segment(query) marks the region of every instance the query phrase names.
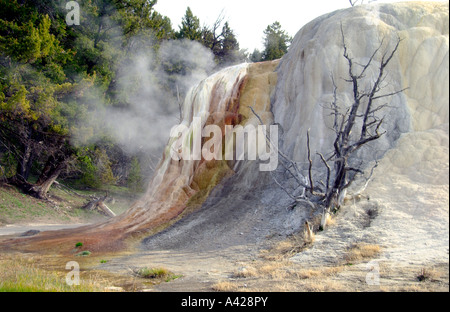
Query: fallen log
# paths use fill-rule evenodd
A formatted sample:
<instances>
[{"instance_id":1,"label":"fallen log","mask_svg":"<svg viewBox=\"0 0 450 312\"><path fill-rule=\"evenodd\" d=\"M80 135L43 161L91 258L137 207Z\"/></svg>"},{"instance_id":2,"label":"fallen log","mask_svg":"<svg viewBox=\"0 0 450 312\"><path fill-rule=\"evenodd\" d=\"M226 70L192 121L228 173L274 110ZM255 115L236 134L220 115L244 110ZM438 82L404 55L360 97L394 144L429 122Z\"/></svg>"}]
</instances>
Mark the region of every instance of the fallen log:
<instances>
[{"instance_id":1,"label":"fallen log","mask_svg":"<svg viewBox=\"0 0 450 312\"><path fill-rule=\"evenodd\" d=\"M97 204L97 207L105 214L110 217L114 217L117 215L112 211L105 205L103 201L99 201Z\"/></svg>"},{"instance_id":2,"label":"fallen log","mask_svg":"<svg viewBox=\"0 0 450 312\"><path fill-rule=\"evenodd\" d=\"M91 197L92 200L83 206L83 209L89 210L91 211L95 209L97 209L104 214L109 217L114 217L117 215L107 207L105 203L108 197L108 193L103 197L99 198L92 196Z\"/></svg>"}]
</instances>

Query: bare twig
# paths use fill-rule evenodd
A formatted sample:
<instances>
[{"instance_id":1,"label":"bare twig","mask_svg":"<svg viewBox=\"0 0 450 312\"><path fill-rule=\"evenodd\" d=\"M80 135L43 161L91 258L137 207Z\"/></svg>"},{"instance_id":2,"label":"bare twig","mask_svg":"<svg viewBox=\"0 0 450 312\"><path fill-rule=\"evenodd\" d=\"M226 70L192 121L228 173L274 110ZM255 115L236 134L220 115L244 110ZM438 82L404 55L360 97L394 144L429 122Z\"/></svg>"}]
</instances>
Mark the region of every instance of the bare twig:
<instances>
[{"instance_id":1,"label":"bare twig","mask_svg":"<svg viewBox=\"0 0 450 312\"><path fill-rule=\"evenodd\" d=\"M313 196L314 194L314 185L312 175L312 163L310 145L310 129L308 129L307 134L307 147L308 159L309 165L308 172L310 187L310 191Z\"/></svg>"},{"instance_id":2,"label":"bare twig","mask_svg":"<svg viewBox=\"0 0 450 312\"><path fill-rule=\"evenodd\" d=\"M331 169L329 165L322 154L321 153L317 153L320 157L325 166L326 166L327 170L327 176L326 189L326 193L328 193L329 189L330 177L331 173Z\"/></svg>"},{"instance_id":3,"label":"bare twig","mask_svg":"<svg viewBox=\"0 0 450 312\"><path fill-rule=\"evenodd\" d=\"M183 119L182 103L181 101L179 89L177 84L176 86L177 94L177 100L179 108L179 122L181 123Z\"/></svg>"}]
</instances>

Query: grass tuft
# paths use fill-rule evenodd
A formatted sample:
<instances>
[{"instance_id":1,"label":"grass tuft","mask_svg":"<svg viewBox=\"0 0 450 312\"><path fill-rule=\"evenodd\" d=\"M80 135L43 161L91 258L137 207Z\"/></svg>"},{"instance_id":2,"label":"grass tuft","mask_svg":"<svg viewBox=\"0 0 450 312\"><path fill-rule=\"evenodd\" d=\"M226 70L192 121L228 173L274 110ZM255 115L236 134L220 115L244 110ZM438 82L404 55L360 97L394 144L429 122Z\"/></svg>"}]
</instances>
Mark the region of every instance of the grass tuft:
<instances>
[{"instance_id":1,"label":"grass tuft","mask_svg":"<svg viewBox=\"0 0 450 312\"><path fill-rule=\"evenodd\" d=\"M170 271L165 268L159 267L155 268L151 268L146 267L138 269L137 269L133 271L134 275L135 275L142 278L149 279L161 279L165 281L165 282L169 282L176 279L181 277L181 275L176 275Z\"/></svg>"},{"instance_id":2,"label":"grass tuft","mask_svg":"<svg viewBox=\"0 0 450 312\"><path fill-rule=\"evenodd\" d=\"M234 283L227 281L222 281L213 285L212 288L214 291L223 292L230 292L238 290L238 285Z\"/></svg>"},{"instance_id":3,"label":"grass tuft","mask_svg":"<svg viewBox=\"0 0 450 312\"><path fill-rule=\"evenodd\" d=\"M437 275L435 271L430 269L422 268L420 272L417 276L418 281L422 282L424 281L436 279Z\"/></svg>"},{"instance_id":4,"label":"grass tuft","mask_svg":"<svg viewBox=\"0 0 450 312\"><path fill-rule=\"evenodd\" d=\"M344 257L344 258L347 262L351 262L358 261L374 257L380 253L381 249L379 245L367 244L357 243L359 244L353 244L347 252Z\"/></svg>"},{"instance_id":5,"label":"grass tuft","mask_svg":"<svg viewBox=\"0 0 450 312\"><path fill-rule=\"evenodd\" d=\"M89 251L81 251L83 252L79 252L79 253L75 255L78 256L90 256L91 254L91 252Z\"/></svg>"}]
</instances>

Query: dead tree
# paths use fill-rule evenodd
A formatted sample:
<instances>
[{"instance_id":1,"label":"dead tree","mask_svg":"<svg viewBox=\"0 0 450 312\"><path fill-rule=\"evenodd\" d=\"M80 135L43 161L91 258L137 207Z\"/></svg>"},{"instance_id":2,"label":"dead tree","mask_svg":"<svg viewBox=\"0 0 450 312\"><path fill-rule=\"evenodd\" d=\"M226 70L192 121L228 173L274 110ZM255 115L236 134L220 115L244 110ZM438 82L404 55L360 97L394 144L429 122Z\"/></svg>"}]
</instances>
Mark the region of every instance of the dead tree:
<instances>
[{"instance_id":1,"label":"dead tree","mask_svg":"<svg viewBox=\"0 0 450 312\"><path fill-rule=\"evenodd\" d=\"M374 66L374 59L384 47L384 39L365 64L360 64L351 57L345 38L343 29L341 24L341 30L343 49L343 56L346 60L348 65L348 76L344 80L352 85L352 101L350 105L339 105L338 96L338 89L333 78L334 96L329 108L334 119L332 130L335 134L331 155L327 159L320 153L316 153L326 170L326 182L318 181L314 182L313 173L313 163L311 157L309 129L307 133L307 143L308 167L307 172L301 170L301 166L277 149L280 159L281 171L295 181L296 187L292 190L288 190L286 186L272 175L276 184L288 194L294 201L293 206L302 201L307 203L313 207L323 207L322 229L325 227L325 221L331 211L338 210L342 203L347 190L358 176L365 175L364 169L368 166L363 161L357 166L351 166L349 161L355 156L356 152L369 143L377 140L387 132L381 130L385 118L380 114L388 105L388 103L379 104L380 100L400 93L407 89L386 93L380 92L387 86L385 82L386 76L386 69L397 51L402 40L399 37L391 51L386 50L382 53L380 62L376 72L374 81L368 85L366 75L369 68ZM367 185L378 163L377 161L365 183ZM271 141L266 137L272 148L277 148ZM304 189L301 194L297 195L299 189ZM254 114L261 120L251 107Z\"/></svg>"},{"instance_id":2,"label":"dead tree","mask_svg":"<svg viewBox=\"0 0 450 312\"><path fill-rule=\"evenodd\" d=\"M115 217L116 215L113 211L109 209L109 208L105 203L108 198L108 192L105 193L107 194L103 197L98 198L100 197L90 196L91 200L82 207L82 209L86 209L87 210L92 211L95 209L97 209L104 214L109 217Z\"/></svg>"},{"instance_id":3,"label":"dead tree","mask_svg":"<svg viewBox=\"0 0 450 312\"><path fill-rule=\"evenodd\" d=\"M339 106L336 94L336 86L333 79L335 91L334 99L330 106L334 119L333 129L335 134L335 139L333 145L333 155L328 160L322 159L328 168L328 161L334 162L334 176L332 184L327 190L325 200L325 206L327 210L331 209L333 205L338 207L343 202L340 199L342 194L353 182L357 174L364 174L362 167L356 168L349 166L349 159L363 146L373 141L377 140L387 132L380 130L385 118L380 116L380 112L389 105L388 103L380 104L376 103L377 101L403 92L406 89L383 94L379 94L385 86L383 83L386 77L386 68L397 51L401 41L399 37L394 47L390 52L386 51L382 55L376 78L368 90L363 90L362 82L365 78L365 74L367 70L372 64L374 58L379 52L383 46L383 39L378 47L370 57L366 64L358 64L350 55L345 39L344 33L341 24L341 31L344 51L343 55L348 64L348 77L345 81L352 84L352 88L353 102L350 107L344 109ZM354 174L352 176L348 175L350 171ZM358 71L357 67L363 67Z\"/></svg>"},{"instance_id":4,"label":"dead tree","mask_svg":"<svg viewBox=\"0 0 450 312\"><path fill-rule=\"evenodd\" d=\"M362 6L364 4L364 0L349 0L350 3L352 7L357 5L358 3L359 1ZM376 1L378 0L369 0L368 2L369 4Z\"/></svg>"},{"instance_id":5,"label":"dead tree","mask_svg":"<svg viewBox=\"0 0 450 312\"><path fill-rule=\"evenodd\" d=\"M5 149L16 160L17 164L15 175L6 179L9 184L16 186L25 193L40 199L47 200L48 196L47 194L50 188L71 159L74 152L68 143L69 138L65 135L49 132L45 125L38 121L33 123L14 115L2 115L0 121L4 120L0 124L0 141L1 147ZM45 164L36 183L32 183L28 181L34 161L41 161L45 160Z\"/></svg>"}]
</instances>

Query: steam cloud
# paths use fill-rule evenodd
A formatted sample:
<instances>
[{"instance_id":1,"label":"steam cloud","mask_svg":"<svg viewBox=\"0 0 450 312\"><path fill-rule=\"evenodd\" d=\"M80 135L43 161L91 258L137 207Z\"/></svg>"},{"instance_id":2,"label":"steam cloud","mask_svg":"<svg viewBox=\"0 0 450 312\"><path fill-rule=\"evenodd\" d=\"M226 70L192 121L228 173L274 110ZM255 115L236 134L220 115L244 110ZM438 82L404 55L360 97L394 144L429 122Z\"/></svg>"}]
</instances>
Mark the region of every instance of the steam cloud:
<instances>
[{"instance_id":1,"label":"steam cloud","mask_svg":"<svg viewBox=\"0 0 450 312\"><path fill-rule=\"evenodd\" d=\"M154 153L159 153L167 142L171 127L177 123L179 115L179 105L176 90L180 93L180 101L188 90L192 86L208 76L214 66L213 56L210 51L197 42L185 40L181 41L165 41L160 48L159 63L153 54L138 52L131 62L119 68L116 91L121 98L126 100L128 104L125 108L108 107L103 117L114 138L122 145L126 152L133 153L144 150ZM168 75L162 68L160 64L171 66L175 64L181 64L190 70L186 73Z\"/></svg>"},{"instance_id":2,"label":"steam cloud","mask_svg":"<svg viewBox=\"0 0 450 312\"><path fill-rule=\"evenodd\" d=\"M158 54L154 53L152 47L147 44L146 49L142 47L131 53L127 61L118 66L113 92L120 103L124 103L121 107L104 105L99 105L104 108L95 113L87 123L95 123L97 129L102 125L102 131L111 136L129 156L138 153L145 153L155 161L160 157L163 149L169 138L171 128L179 122L179 101L183 102L184 96L190 88L210 75L215 67L214 56L211 51L197 42L186 40L173 40L163 42L159 48Z\"/></svg>"}]
</instances>

